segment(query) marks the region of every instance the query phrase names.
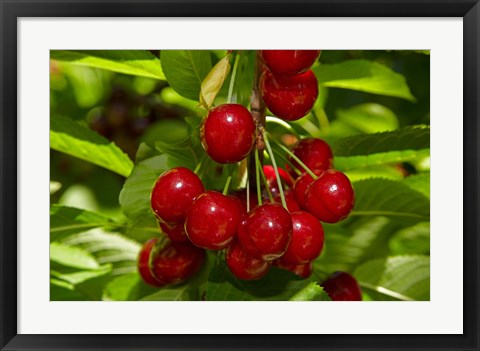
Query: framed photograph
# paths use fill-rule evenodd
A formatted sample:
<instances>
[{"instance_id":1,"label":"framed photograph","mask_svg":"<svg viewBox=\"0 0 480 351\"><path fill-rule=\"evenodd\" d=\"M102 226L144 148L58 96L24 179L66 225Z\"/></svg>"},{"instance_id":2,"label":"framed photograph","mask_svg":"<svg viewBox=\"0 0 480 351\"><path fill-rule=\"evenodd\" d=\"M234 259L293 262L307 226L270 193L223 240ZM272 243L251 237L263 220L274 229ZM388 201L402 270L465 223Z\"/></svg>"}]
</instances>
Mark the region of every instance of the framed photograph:
<instances>
[{"instance_id":1,"label":"framed photograph","mask_svg":"<svg viewBox=\"0 0 480 351\"><path fill-rule=\"evenodd\" d=\"M479 1L369 2L302 1L292 2L155 1L39 2L1 2L1 168L1 304L0 345L2 350L51 349L319 349L478 350L479 318L478 314L479 248L478 234Z\"/></svg>"}]
</instances>

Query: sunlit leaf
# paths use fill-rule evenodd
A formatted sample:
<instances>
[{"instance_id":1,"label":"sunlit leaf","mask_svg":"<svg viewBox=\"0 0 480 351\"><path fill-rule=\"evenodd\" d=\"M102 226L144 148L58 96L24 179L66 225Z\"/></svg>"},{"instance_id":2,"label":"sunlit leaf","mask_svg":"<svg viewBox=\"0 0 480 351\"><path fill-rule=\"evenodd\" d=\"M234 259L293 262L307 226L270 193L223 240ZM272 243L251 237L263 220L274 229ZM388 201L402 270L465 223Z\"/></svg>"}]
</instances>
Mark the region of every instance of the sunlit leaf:
<instances>
[{"instance_id":1,"label":"sunlit leaf","mask_svg":"<svg viewBox=\"0 0 480 351\"><path fill-rule=\"evenodd\" d=\"M50 147L55 150L59 151L92 163L110 170L124 176L128 176L133 168L133 163L125 153L113 143L91 130L81 125L66 117L51 116L50 123Z\"/></svg>"},{"instance_id":2,"label":"sunlit leaf","mask_svg":"<svg viewBox=\"0 0 480 351\"><path fill-rule=\"evenodd\" d=\"M201 105L204 109L209 110L213 103L216 96L220 90L230 71L230 67L229 56L227 55L222 59L215 65L204 79L201 84L201 89L199 99Z\"/></svg>"},{"instance_id":3,"label":"sunlit leaf","mask_svg":"<svg viewBox=\"0 0 480 351\"><path fill-rule=\"evenodd\" d=\"M81 65L108 70L124 74L140 76L165 80L165 77L162 70L159 59L149 52L145 50L51 50L50 55L51 59Z\"/></svg>"},{"instance_id":4,"label":"sunlit leaf","mask_svg":"<svg viewBox=\"0 0 480 351\"><path fill-rule=\"evenodd\" d=\"M314 70L320 84L327 87L339 88L357 90L377 94L397 97L413 101L415 101L415 97L411 93L404 76L379 63L365 60L350 60L332 64L324 64L316 66Z\"/></svg>"},{"instance_id":5,"label":"sunlit leaf","mask_svg":"<svg viewBox=\"0 0 480 351\"><path fill-rule=\"evenodd\" d=\"M402 229L395 233L390 240L389 245L391 252L396 255L403 254L429 254L430 250L430 222L422 222L410 227Z\"/></svg>"},{"instance_id":6,"label":"sunlit leaf","mask_svg":"<svg viewBox=\"0 0 480 351\"><path fill-rule=\"evenodd\" d=\"M430 298L430 258L426 256L413 256L396 256L372 260L363 264L354 271L354 275L360 283L362 289L368 289L370 295L376 300L417 300L428 301Z\"/></svg>"}]
</instances>

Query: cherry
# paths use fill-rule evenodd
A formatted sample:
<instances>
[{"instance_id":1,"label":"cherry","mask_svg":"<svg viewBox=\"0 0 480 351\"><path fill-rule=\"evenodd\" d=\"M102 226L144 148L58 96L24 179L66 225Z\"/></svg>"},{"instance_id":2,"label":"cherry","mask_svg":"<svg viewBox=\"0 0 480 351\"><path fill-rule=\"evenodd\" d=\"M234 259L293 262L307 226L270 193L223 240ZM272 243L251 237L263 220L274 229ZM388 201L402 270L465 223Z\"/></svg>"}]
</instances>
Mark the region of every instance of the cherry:
<instances>
[{"instance_id":1,"label":"cherry","mask_svg":"<svg viewBox=\"0 0 480 351\"><path fill-rule=\"evenodd\" d=\"M238 241L234 241L229 247L226 252L226 261L227 265L233 274L237 277L244 280L251 280L258 279L264 276L268 271L270 267L270 263L265 261L261 259L257 259L253 257L240 245Z\"/></svg>"},{"instance_id":2,"label":"cherry","mask_svg":"<svg viewBox=\"0 0 480 351\"><path fill-rule=\"evenodd\" d=\"M280 205L268 203L257 207L250 211L238 227L238 235L240 242L249 254L257 258L261 258L267 261L271 261L283 255L287 247L291 237L292 229L292 221L289 212Z\"/></svg>"},{"instance_id":3,"label":"cherry","mask_svg":"<svg viewBox=\"0 0 480 351\"><path fill-rule=\"evenodd\" d=\"M333 167L333 153L329 145L321 139L315 138L305 138L297 142L292 151L310 170L326 170ZM298 169L302 172L306 170L301 166L293 158L289 157L290 162ZM292 169L291 174L295 175Z\"/></svg>"},{"instance_id":4,"label":"cherry","mask_svg":"<svg viewBox=\"0 0 480 351\"><path fill-rule=\"evenodd\" d=\"M234 197L240 200L242 203L245 210L247 209L247 195L246 190L244 187L243 189L239 189L231 193L230 196ZM258 199L256 193L250 191L249 198L249 208L252 209L258 206Z\"/></svg>"},{"instance_id":5,"label":"cherry","mask_svg":"<svg viewBox=\"0 0 480 351\"><path fill-rule=\"evenodd\" d=\"M277 75L294 75L306 72L318 59L321 53L321 50L261 50L260 53L265 65L268 67L271 72Z\"/></svg>"},{"instance_id":6,"label":"cherry","mask_svg":"<svg viewBox=\"0 0 480 351\"><path fill-rule=\"evenodd\" d=\"M338 222L348 216L354 205L354 191L348 177L343 173L337 170L330 169L323 172L308 188L306 192L306 209L317 218L323 222L332 223Z\"/></svg>"},{"instance_id":7,"label":"cherry","mask_svg":"<svg viewBox=\"0 0 480 351\"><path fill-rule=\"evenodd\" d=\"M319 256L323 248L324 242L324 231L322 225L314 216L307 212L303 211L291 213L293 227L292 238L285 253L282 257L283 262L296 265L308 263Z\"/></svg>"},{"instance_id":8,"label":"cherry","mask_svg":"<svg viewBox=\"0 0 480 351\"><path fill-rule=\"evenodd\" d=\"M274 265L278 267L292 272L296 274L304 279L310 277L313 271L313 266L311 262L309 262L305 264L297 265L286 263L284 262L283 257L273 263L275 264Z\"/></svg>"},{"instance_id":9,"label":"cherry","mask_svg":"<svg viewBox=\"0 0 480 351\"><path fill-rule=\"evenodd\" d=\"M361 290L356 280L353 276L348 273L339 271L332 274L327 280L323 282L322 287L327 293L333 301L361 301L362 297Z\"/></svg>"},{"instance_id":10,"label":"cherry","mask_svg":"<svg viewBox=\"0 0 480 351\"><path fill-rule=\"evenodd\" d=\"M202 266L206 256L204 250L196 247L189 243L181 243L168 241L163 248L162 248L153 256L152 267L153 274L157 280L161 282L165 285L179 283L184 281L192 276L199 271Z\"/></svg>"},{"instance_id":11,"label":"cherry","mask_svg":"<svg viewBox=\"0 0 480 351\"><path fill-rule=\"evenodd\" d=\"M284 194L288 212L292 213L295 212L300 211L300 207L295 198L295 196L292 190L288 189L288 190L284 191ZM279 194L274 197L274 202L277 203L282 204L280 194Z\"/></svg>"},{"instance_id":12,"label":"cherry","mask_svg":"<svg viewBox=\"0 0 480 351\"><path fill-rule=\"evenodd\" d=\"M301 74L293 76L276 76L266 69L262 75L259 83L263 101L271 112L280 118L290 121L298 120L308 114L313 107L318 95L318 83L314 73L310 70Z\"/></svg>"},{"instance_id":13,"label":"cherry","mask_svg":"<svg viewBox=\"0 0 480 351\"><path fill-rule=\"evenodd\" d=\"M177 223L164 223L159 221L160 226L162 230L168 237L171 241L178 242L188 242L188 238L185 231L184 226L184 221Z\"/></svg>"},{"instance_id":14,"label":"cherry","mask_svg":"<svg viewBox=\"0 0 480 351\"><path fill-rule=\"evenodd\" d=\"M226 248L231 242L235 235L242 216L242 212L241 207L234 198L226 196L221 193L214 191L207 191L197 197L187 211L185 226L186 232L191 242L195 245L202 248L214 250L218 250Z\"/></svg>"},{"instance_id":15,"label":"cherry","mask_svg":"<svg viewBox=\"0 0 480 351\"><path fill-rule=\"evenodd\" d=\"M195 173L188 169L183 167L176 167L162 174L157 180L153 188L151 195L151 207L155 214L161 221L169 223L178 223L184 220L186 211L196 197L205 191L202 182Z\"/></svg>"},{"instance_id":16,"label":"cherry","mask_svg":"<svg viewBox=\"0 0 480 351\"><path fill-rule=\"evenodd\" d=\"M148 284L153 286L160 287L164 285L164 284L155 278L151 270L150 259L152 251L160 240L157 238L153 238L144 243L140 251L137 262L138 271L143 280Z\"/></svg>"},{"instance_id":17,"label":"cherry","mask_svg":"<svg viewBox=\"0 0 480 351\"><path fill-rule=\"evenodd\" d=\"M251 113L243 106L239 104L225 104L210 110L207 116L203 121L200 132L203 147L211 158L217 162L222 163L233 163L238 162L245 158L252 149L255 142L256 128Z\"/></svg>"},{"instance_id":18,"label":"cherry","mask_svg":"<svg viewBox=\"0 0 480 351\"><path fill-rule=\"evenodd\" d=\"M305 172L296 179L293 188L293 190L297 204L299 205L301 209L306 209L306 191L309 186L314 180L309 173ZM325 171L316 169L312 170L314 174L318 176L322 174Z\"/></svg>"},{"instance_id":19,"label":"cherry","mask_svg":"<svg viewBox=\"0 0 480 351\"><path fill-rule=\"evenodd\" d=\"M277 194L279 192L279 188L274 169L274 167L270 165L264 165L263 167L263 171L269 187L271 191L273 194ZM279 167L276 169L278 169L279 175L282 181L282 184L286 184L289 187L293 185L293 179L289 173L285 170Z\"/></svg>"}]
</instances>

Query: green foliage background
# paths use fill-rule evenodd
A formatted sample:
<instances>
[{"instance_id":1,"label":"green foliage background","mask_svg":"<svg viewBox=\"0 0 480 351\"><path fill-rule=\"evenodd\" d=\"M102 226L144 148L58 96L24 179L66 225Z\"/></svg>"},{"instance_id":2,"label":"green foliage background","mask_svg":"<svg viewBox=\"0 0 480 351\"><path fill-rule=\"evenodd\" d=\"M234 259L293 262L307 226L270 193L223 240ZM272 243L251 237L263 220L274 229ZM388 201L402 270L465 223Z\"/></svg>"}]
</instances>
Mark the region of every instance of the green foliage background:
<instances>
[{"instance_id":1,"label":"green foliage background","mask_svg":"<svg viewBox=\"0 0 480 351\"><path fill-rule=\"evenodd\" d=\"M364 300L430 300L430 210L430 173L429 85L430 60L429 51L324 51L313 69L319 81L320 95L314 108L308 116L291 124L298 135L325 138L332 146L335 157L335 167L345 172L353 182L357 202L351 216L339 224L325 225L326 241L323 253L314 263L314 274L309 280L302 280L287 271L274 269L264 278L255 282L240 282L229 273L220 255L210 253L201 273L186 283L161 289L149 287L142 282L136 271L136 258L142 243L152 237L162 235L149 208L150 191L156 178L165 170L181 165L193 169L201 159L205 159L201 174L207 188L220 189L235 166L222 167L207 158L199 143L198 126L206 111L198 107L203 81L214 65L226 56L227 51L51 51L50 84L51 112L51 166L50 300L247 300L330 300L318 284L335 270L351 272L361 284ZM241 50L233 100L248 106L252 86L255 52ZM230 72L213 103L217 105L226 102ZM280 139L287 141L284 128L273 123L267 123L267 128ZM242 181L238 176L232 183L236 188ZM231 67L235 55L229 56ZM280 166L285 164L279 156Z\"/></svg>"}]
</instances>

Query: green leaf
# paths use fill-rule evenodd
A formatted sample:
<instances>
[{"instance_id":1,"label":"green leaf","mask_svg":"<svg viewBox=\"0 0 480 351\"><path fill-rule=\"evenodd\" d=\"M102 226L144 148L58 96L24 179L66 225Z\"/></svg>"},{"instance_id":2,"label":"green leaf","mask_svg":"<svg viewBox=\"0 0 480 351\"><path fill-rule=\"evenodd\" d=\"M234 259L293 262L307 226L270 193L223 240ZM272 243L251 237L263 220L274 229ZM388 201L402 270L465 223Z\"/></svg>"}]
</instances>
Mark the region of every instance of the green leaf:
<instances>
[{"instance_id":1,"label":"green leaf","mask_svg":"<svg viewBox=\"0 0 480 351\"><path fill-rule=\"evenodd\" d=\"M395 233L390 240L389 245L391 252L396 255L405 254L430 254L430 222L421 222L413 226L402 229Z\"/></svg>"},{"instance_id":2,"label":"green leaf","mask_svg":"<svg viewBox=\"0 0 480 351\"><path fill-rule=\"evenodd\" d=\"M175 91L182 96L198 102L200 91L201 83L210 71L212 67L210 55L209 51L205 50L162 50L161 55L161 64L168 82Z\"/></svg>"},{"instance_id":3,"label":"green leaf","mask_svg":"<svg viewBox=\"0 0 480 351\"><path fill-rule=\"evenodd\" d=\"M359 267L354 271L354 275L363 289L369 290L369 295L375 300L415 300L428 301L430 298L430 258L426 256L413 256L396 256L373 260L365 263Z\"/></svg>"},{"instance_id":4,"label":"green leaf","mask_svg":"<svg viewBox=\"0 0 480 351\"><path fill-rule=\"evenodd\" d=\"M106 286L103 293L102 300L107 301L135 301L152 294L158 291L159 288L150 286L144 283L138 273L132 273L120 276L110 281Z\"/></svg>"},{"instance_id":5,"label":"green leaf","mask_svg":"<svg viewBox=\"0 0 480 351\"><path fill-rule=\"evenodd\" d=\"M103 265L96 269L90 270L71 271L63 272L53 269L49 270L52 277L62 280L73 285L77 285L85 282L88 280L101 277L106 275L110 273L112 269L111 265Z\"/></svg>"},{"instance_id":6,"label":"green leaf","mask_svg":"<svg viewBox=\"0 0 480 351\"><path fill-rule=\"evenodd\" d=\"M220 90L230 71L230 66L229 57L227 54L223 59L219 60L216 64L201 83L201 89L199 99L201 105L204 109L209 110L213 103L216 96Z\"/></svg>"},{"instance_id":7,"label":"green leaf","mask_svg":"<svg viewBox=\"0 0 480 351\"><path fill-rule=\"evenodd\" d=\"M320 272L330 273L336 271L342 271L351 272L353 268L367 260L374 258L382 257L388 255L388 242L392 234L397 230L398 226L386 217L379 216L377 217L369 217L359 218L346 226L338 224L334 225L330 224L323 224L326 237L325 245L321 255L318 259L314 261L314 274L320 278L325 278L318 274Z\"/></svg>"},{"instance_id":8,"label":"green leaf","mask_svg":"<svg viewBox=\"0 0 480 351\"><path fill-rule=\"evenodd\" d=\"M100 266L96 260L91 254L80 248L61 244L57 242L50 243L50 260L65 266L81 269L98 269Z\"/></svg>"},{"instance_id":9,"label":"green leaf","mask_svg":"<svg viewBox=\"0 0 480 351\"><path fill-rule=\"evenodd\" d=\"M119 201L122 209L126 216L134 220L143 217L149 217L154 219L150 204L150 199L151 191L157 178L164 172L174 167L183 165L180 161L168 155L164 154L163 155L152 157L141 162L136 165L130 175L126 180L119 197Z\"/></svg>"},{"instance_id":10,"label":"green leaf","mask_svg":"<svg viewBox=\"0 0 480 351\"><path fill-rule=\"evenodd\" d=\"M422 221L428 221L430 217L430 200L422 194L412 189L400 182L379 178L377 179L371 179L363 180L353 183L355 194L355 205L351 215L354 216L384 216L397 219L411 224Z\"/></svg>"},{"instance_id":11,"label":"green leaf","mask_svg":"<svg viewBox=\"0 0 480 351\"><path fill-rule=\"evenodd\" d=\"M160 64L160 60L149 52L144 50L52 50L49 57L54 60L73 63L74 64L103 69L125 74L166 80Z\"/></svg>"},{"instance_id":12,"label":"green leaf","mask_svg":"<svg viewBox=\"0 0 480 351\"><path fill-rule=\"evenodd\" d=\"M152 294L144 297L140 300L145 301L190 301L198 299L196 295L196 289L192 289L187 283L179 287L173 288L163 288Z\"/></svg>"},{"instance_id":13,"label":"green leaf","mask_svg":"<svg viewBox=\"0 0 480 351\"><path fill-rule=\"evenodd\" d=\"M94 228L107 226L115 224L107 217L97 213L77 208L70 207L53 204L50 210L50 232L51 236L49 240L54 241L60 240L72 234L89 230Z\"/></svg>"},{"instance_id":14,"label":"green leaf","mask_svg":"<svg viewBox=\"0 0 480 351\"><path fill-rule=\"evenodd\" d=\"M357 105L347 109L340 109L336 111L337 120L333 122L329 129L334 128L334 123L339 123L344 130L345 126L356 134L363 133L369 134L396 130L399 126L398 120L395 114L385 106L374 103L366 103L364 104ZM335 127L341 129L340 126Z\"/></svg>"},{"instance_id":15,"label":"green leaf","mask_svg":"<svg viewBox=\"0 0 480 351\"><path fill-rule=\"evenodd\" d=\"M404 162L414 161L426 157L430 156L430 152L429 148L424 150L412 150L394 151L364 155L344 157L341 156L335 157L335 168L344 171L355 169L380 166Z\"/></svg>"},{"instance_id":16,"label":"green leaf","mask_svg":"<svg viewBox=\"0 0 480 351\"><path fill-rule=\"evenodd\" d=\"M400 74L393 71L387 67L378 63L365 60L350 60L334 64L325 64L319 65L313 69L320 84L326 87L341 88L361 91L371 93L402 98L413 102L417 100L411 93L404 77Z\"/></svg>"},{"instance_id":17,"label":"green leaf","mask_svg":"<svg viewBox=\"0 0 480 351\"><path fill-rule=\"evenodd\" d=\"M328 296L319 285L314 282L302 279L291 272L273 267L266 276L258 280L252 281L246 281L240 280L233 276L223 261L218 261L216 265L211 272L207 283L206 296L207 300L218 301L261 301L310 300L330 300Z\"/></svg>"},{"instance_id":18,"label":"green leaf","mask_svg":"<svg viewBox=\"0 0 480 351\"><path fill-rule=\"evenodd\" d=\"M332 147L335 157L342 156L350 156L367 155L379 153L384 153L392 151L421 150L430 148L430 129L426 126L411 126L396 131L362 135L349 137L338 140L332 144Z\"/></svg>"},{"instance_id":19,"label":"green leaf","mask_svg":"<svg viewBox=\"0 0 480 351\"><path fill-rule=\"evenodd\" d=\"M403 179L405 180L402 182L411 188L423 194L427 197L430 198L430 172L426 172L424 173L420 173L415 175L411 175Z\"/></svg>"},{"instance_id":20,"label":"green leaf","mask_svg":"<svg viewBox=\"0 0 480 351\"><path fill-rule=\"evenodd\" d=\"M141 247L140 243L132 240L118 233L114 233L106 232L100 229L93 229L89 231L73 235L65 239L62 243L67 245L79 247L93 255L100 264L111 264L113 268L112 275L120 275L130 273L136 271L136 260Z\"/></svg>"},{"instance_id":21,"label":"green leaf","mask_svg":"<svg viewBox=\"0 0 480 351\"><path fill-rule=\"evenodd\" d=\"M53 149L87 161L110 170L124 176L128 176L132 169L133 163L126 154L113 143L91 130L78 124L69 118L63 117L52 116L50 128L50 147Z\"/></svg>"}]
</instances>

